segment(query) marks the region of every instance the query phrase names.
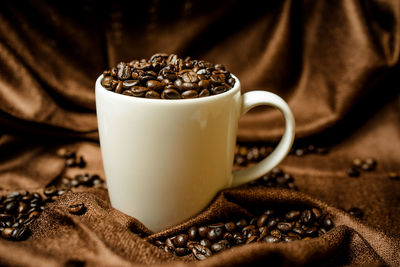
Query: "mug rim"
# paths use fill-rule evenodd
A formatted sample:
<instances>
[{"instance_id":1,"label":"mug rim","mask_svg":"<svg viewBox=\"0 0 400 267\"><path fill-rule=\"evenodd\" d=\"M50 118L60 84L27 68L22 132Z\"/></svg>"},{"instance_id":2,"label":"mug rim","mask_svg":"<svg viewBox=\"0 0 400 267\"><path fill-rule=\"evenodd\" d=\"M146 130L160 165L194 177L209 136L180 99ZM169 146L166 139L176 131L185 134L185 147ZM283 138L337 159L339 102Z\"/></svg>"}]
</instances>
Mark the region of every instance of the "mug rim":
<instances>
[{"instance_id":1,"label":"mug rim","mask_svg":"<svg viewBox=\"0 0 400 267\"><path fill-rule=\"evenodd\" d=\"M239 91L239 93L241 88L239 79L235 75L231 74L231 75L235 80L235 84L232 88L225 92L220 94L203 97L183 99L156 99L130 96L117 93L108 90L103 86L101 85L101 81L103 77L103 73L96 79L95 89L100 88L103 90L106 95L109 94L109 97L114 97L121 100L121 101L140 102L158 103L163 104L180 104L199 103L203 102L216 101L223 98L233 95Z\"/></svg>"}]
</instances>

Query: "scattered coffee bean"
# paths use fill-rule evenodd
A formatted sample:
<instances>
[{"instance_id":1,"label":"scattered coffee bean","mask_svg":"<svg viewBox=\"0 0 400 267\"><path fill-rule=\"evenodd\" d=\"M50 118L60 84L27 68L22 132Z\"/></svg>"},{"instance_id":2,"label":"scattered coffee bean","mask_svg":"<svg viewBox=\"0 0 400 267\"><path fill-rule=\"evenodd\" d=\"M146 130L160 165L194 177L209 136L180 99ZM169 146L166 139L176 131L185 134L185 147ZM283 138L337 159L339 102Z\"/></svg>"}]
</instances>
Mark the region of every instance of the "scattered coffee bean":
<instances>
[{"instance_id":1,"label":"scattered coffee bean","mask_svg":"<svg viewBox=\"0 0 400 267\"><path fill-rule=\"evenodd\" d=\"M400 173L398 172L389 172L388 175L389 179L394 180L400 180Z\"/></svg>"},{"instance_id":2,"label":"scattered coffee bean","mask_svg":"<svg viewBox=\"0 0 400 267\"><path fill-rule=\"evenodd\" d=\"M352 164L351 167L349 167L347 171L347 175L350 177L358 177L360 176L362 171L371 171L375 170L377 165L377 161L376 160L372 158L368 158L364 160L360 158L355 158L352 160Z\"/></svg>"},{"instance_id":3,"label":"scattered coffee bean","mask_svg":"<svg viewBox=\"0 0 400 267\"><path fill-rule=\"evenodd\" d=\"M84 213L85 213L86 209L85 205L83 205L85 204L81 202L79 203L72 204L68 206L68 212L75 215L80 215Z\"/></svg>"},{"instance_id":4,"label":"scattered coffee bean","mask_svg":"<svg viewBox=\"0 0 400 267\"><path fill-rule=\"evenodd\" d=\"M214 65L209 62L202 60L193 60L188 57L183 59L173 54L165 57L155 56L161 53L157 53L148 59L134 60L128 63L122 62L112 69L103 72L102 86L111 91L128 96L152 98L157 99L182 99L204 97L225 92L232 88L235 84L235 80L225 68L220 68L221 64ZM152 93L147 92L152 91Z\"/></svg>"},{"instance_id":5,"label":"scattered coffee bean","mask_svg":"<svg viewBox=\"0 0 400 267\"><path fill-rule=\"evenodd\" d=\"M354 207L352 209L351 207L348 211L349 214L354 217L358 218L362 218L364 215L363 211L361 209Z\"/></svg>"},{"instance_id":6,"label":"scattered coffee bean","mask_svg":"<svg viewBox=\"0 0 400 267\"><path fill-rule=\"evenodd\" d=\"M349 167L347 170L347 175L350 177L358 177L360 176L360 172L357 168L353 167Z\"/></svg>"},{"instance_id":7,"label":"scattered coffee bean","mask_svg":"<svg viewBox=\"0 0 400 267\"><path fill-rule=\"evenodd\" d=\"M167 237L164 242L160 240L154 240L153 243L162 249L168 248L166 251L174 253L179 256L187 255L190 250L196 259L201 260L234 246L259 242L277 243L278 242L291 242L299 240L306 240L323 235L333 227L333 222L328 215L322 213L321 209L313 207L309 209L303 208L277 207L276 209L268 209L257 216L249 218L242 218L235 220L229 220L196 227L192 226L186 232L178 234L174 236ZM278 170L274 170L275 175L282 172Z\"/></svg>"}]
</instances>

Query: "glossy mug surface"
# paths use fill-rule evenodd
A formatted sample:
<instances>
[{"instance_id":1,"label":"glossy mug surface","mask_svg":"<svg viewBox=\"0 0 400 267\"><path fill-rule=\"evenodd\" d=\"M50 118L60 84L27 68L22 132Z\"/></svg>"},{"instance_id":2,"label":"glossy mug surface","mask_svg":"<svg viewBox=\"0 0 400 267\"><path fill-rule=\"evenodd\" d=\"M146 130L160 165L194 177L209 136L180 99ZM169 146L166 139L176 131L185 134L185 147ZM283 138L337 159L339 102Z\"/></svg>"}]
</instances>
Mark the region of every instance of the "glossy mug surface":
<instances>
[{"instance_id":1,"label":"glossy mug surface","mask_svg":"<svg viewBox=\"0 0 400 267\"><path fill-rule=\"evenodd\" d=\"M107 185L112 206L117 209L136 218L152 231L156 232L184 221L202 211L221 189L240 185L255 179L266 173L279 163L287 154L291 147L294 137L295 124L293 116L287 104L277 95L263 91L253 91L240 95L240 81L232 75L237 81L232 89L222 94L200 98L176 100L150 99L127 96L108 91L101 84L102 75L96 80L96 106L101 149ZM276 149L266 158L254 166L232 173L232 169L238 123L239 118L250 109L260 105L269 105L279 108L287 121L284 134Z\"/></svg>"}]
</instances>

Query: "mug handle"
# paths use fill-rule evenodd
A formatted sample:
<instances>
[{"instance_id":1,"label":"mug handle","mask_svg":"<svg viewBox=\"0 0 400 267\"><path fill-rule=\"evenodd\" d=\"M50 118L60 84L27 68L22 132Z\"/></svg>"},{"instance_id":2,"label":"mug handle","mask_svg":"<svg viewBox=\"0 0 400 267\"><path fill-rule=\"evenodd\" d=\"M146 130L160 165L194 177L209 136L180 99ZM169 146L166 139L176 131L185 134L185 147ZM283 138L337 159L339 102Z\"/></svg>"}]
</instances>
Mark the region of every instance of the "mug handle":
<instances>
[{"instance_id":1,"label":"mug handle","mask_svg":"<svg viewBox=\"0 0 400 267\"><path fill-rule=\"evenodd\" d=\"M283 113L285 120L285 131L278 145L270 155L253 166L239 171L233 172L232 182L231 186L233 187L238 186L259 178L264 175L281 162L288 153L293 143L295 134L295 122L294 117L287 103L280 97L273 93L262 91L253 91L245 93L241 97L242 102L241 117L251 109L257 106L264 105L272 106L278 108Z\"/></svg>"}]
</instances>

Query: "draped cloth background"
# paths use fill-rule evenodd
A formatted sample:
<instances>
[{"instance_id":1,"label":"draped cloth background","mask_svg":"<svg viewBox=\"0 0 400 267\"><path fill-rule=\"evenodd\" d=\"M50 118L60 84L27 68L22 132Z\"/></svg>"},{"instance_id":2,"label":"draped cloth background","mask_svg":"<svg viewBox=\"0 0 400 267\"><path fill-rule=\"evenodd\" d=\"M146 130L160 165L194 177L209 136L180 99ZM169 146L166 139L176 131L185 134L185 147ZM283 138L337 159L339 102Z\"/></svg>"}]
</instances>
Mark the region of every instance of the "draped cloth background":
<instances>
[{"instance_id":1,"label":"draped cloth background","mask_svg":"<svg viewBox=\"0 0 400 267\"><path fill-rule=\"evenodd\" d=\"M399 71L400 1L268 1L262 5L255 1L183 1L99 2L87 0L74 2L36 1L1 1L0 7L0 195L17 190L40 191L64 170L64 162L54 154L58 147L67 146L84 156L89 162L85 170L67 169L67 176L81 172L98 173L104 178L98 141L94 94L94 82L101 72L119 62L148 57L156 52L175 53L225 64L241 81L244 90L267 90L281 95L289 104L296 118L296 142L317 143L331 147L329 155L288 156L280 166L294 176L299 192L265 188L251 189L239 188L223 191L204 212L187 222L155 235L164 236L194 225L232 216L255 204L265 207L270 203L290 203L294 201L319 206L333 217L336 227L321 238L285 244L258 243L233 248L198 263L189 257L180 258L164 252L140 238L138 232L147 231L138 221L111 208L105 191L101 189L75 189L50 205L31 226L32 236L25 241L15 242L0 239L0 264L16 266L62 266L71 259L79 260L90 266L153 264L216 266L230 266L254 263L272 263L284 265L400 265L400 182L388 179L387 172L400 170L400 98ZM276 110L257 109L241 119L238 135L240 141L276 142L283 131L283 119ZM375 157L378 161L377 170L355 179L347 177L345 171L354 157ZM75 200L83 200L88 207L87 214L78 217L69 215L65 208ZM359 221L341 210L359 206L366 214Z\"/></svg>"}]
</instances>

